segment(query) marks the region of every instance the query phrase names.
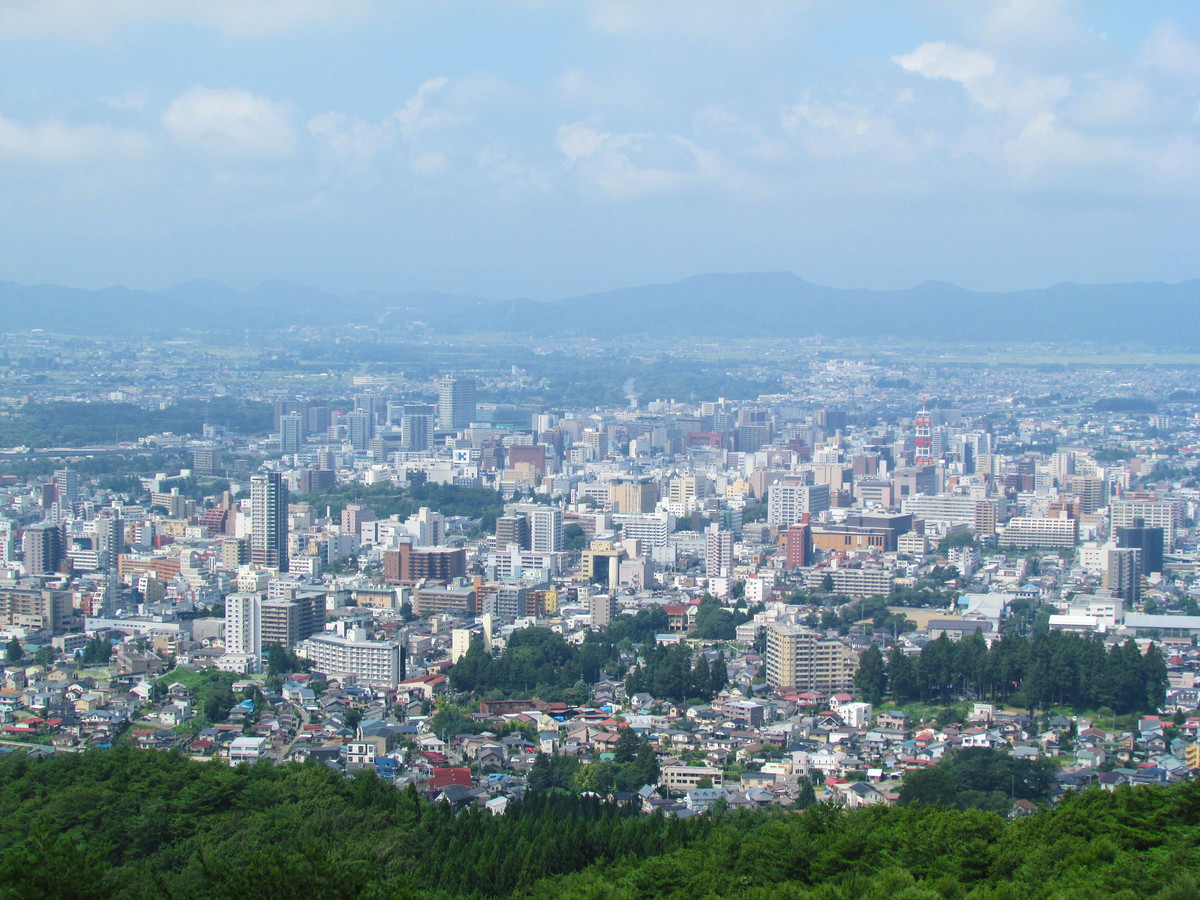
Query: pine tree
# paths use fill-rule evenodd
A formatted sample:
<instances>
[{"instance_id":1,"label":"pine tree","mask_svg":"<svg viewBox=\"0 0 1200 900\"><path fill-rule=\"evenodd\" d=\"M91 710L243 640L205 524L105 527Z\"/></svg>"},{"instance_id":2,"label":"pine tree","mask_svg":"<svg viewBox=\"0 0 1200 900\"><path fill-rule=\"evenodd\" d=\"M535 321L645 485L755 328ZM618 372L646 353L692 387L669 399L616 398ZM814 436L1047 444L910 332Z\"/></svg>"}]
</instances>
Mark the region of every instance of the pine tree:
<instances>
[{"instance_id":1,"label":"pine tree","mask_svg":"<svg viewBox=\"0 0 1200 900\"><path fill-rule=\"evenodd\" d=\"M724 655L724 651L719 651L710 668L709 677L709 696L714 696L726 687L728 680L728 672Z\"/></svg>"},{"instance_id":2,"label":"pine tree","mask_svg":"<svg viewBox=\"0 0 1200 900\"><path fill-rule=\"evenodd\" d=\"M878 704L883 700L886 680L886 671L883 657L881 652L877 646L871 645L863 653L859 661L859 666L854 679L856 688L865 702L872 704Z\"/></svg>"}]
</instances>

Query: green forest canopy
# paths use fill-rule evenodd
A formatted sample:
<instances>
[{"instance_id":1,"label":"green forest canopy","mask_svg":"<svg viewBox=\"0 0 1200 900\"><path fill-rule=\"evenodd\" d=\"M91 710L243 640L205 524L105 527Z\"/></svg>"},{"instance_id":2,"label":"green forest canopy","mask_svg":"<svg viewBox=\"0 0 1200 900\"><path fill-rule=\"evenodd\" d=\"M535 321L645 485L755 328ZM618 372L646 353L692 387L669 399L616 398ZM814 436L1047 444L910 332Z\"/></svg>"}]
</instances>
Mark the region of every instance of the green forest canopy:
<instances>
[{"instance_id":1,"label":"green forest canopy","mask_svg":"<svg viewBox=\"0 0 1200 900\"><path fill-rule=\"evenodd\" d=\"M177 754L126 749L61 755L40 762L15 753L0 762L0 897L416 897L637 898L877 898L1006 900L1072 897L1189 898L1197 896L1196 875L1200 860L1200 782L1069 795L1058 808L1012 822L990 812L921 805L844 811L823 803L799 813L758 811L683 820L644 815L551 788L511 805L504 815L452 810L365 772L349 778L316 764L238 766L193 762Z\"/></svg>"}]
</instances>

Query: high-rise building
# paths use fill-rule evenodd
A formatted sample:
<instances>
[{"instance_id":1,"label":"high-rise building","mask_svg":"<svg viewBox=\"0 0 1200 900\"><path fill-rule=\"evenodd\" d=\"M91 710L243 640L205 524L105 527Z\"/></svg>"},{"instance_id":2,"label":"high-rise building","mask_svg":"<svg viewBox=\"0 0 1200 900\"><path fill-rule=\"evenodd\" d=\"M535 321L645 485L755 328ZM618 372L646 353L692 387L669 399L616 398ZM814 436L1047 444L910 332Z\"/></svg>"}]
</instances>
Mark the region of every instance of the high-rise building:
<instances>
[{"instance_id":1,"label":"high-rise building","mask_svg":"<svg viewBox=\"0 0 1200 900\"><path fill-rule=\"evenodd\" d=\"M390 583L403 583L427 580L448 582L466 574L466 553L464 548L436 547L417 548L407 543L402 543L397 548L383 551L382 558L384 580Z\"/></svg>"},{"instance_id":2,"label":"high-rise building","mask_svg":"<svg viewBox=\"0 0 1200 900\"><path fill-rule=\"evenodd\" d=\"M193 468L197 475L211 476L216 474L219 460L219 452L215 446L195 447L192 452Z\"/></svg>"},{"instance_id":3,"label":"high-rise building","mask_svg":"<svg viewBox=\"0 0 1200 900\"><path fill-rule=\"evenodd\" d=\"M48 575L56 572L65 555L65 548L62 530L50 522L25 527L22 544L25 562L25 571L27 575Z\"/></svg>"},{"instance_id":4,"label":"high-rise building","mask_svg":"<svg viewBox=\"0 0 1200 900\"><path fill-rule=\"evenodd\" d=\"M767 683L777 691L810 690L827 692L852 689L858 661L856 653L839 641L801 627L786 625L773 625L767 629Z\"/></svg>"},{"instance_id":5,"label":"high-rise building","mask_svg":"<svg viewBox=\"0 0 1200 900\"><path fill-rule=\"evenodd\" d=\"M815 421L827 434L831 435L837 432L844 432L847 427L847 413L843 410L824 408L816 411Z\"/></svg>"},{"instance_id":6,"label":"high-rise building","mask_svg":"<svg viewBox=\"0 0 1200 900\"><path fill-rule=\"evenodd\" d=\"M246 593L233 593L225 597L225 648L227 654L245 658L252 662L244 668L254 670L261 658L263 642L262 637L262 609L263 599L260 594Z\"/></svg>"},{"instance_id":7,"label":"high-rise building","mask_svg":"<svg viewBox=\"0 0 1200 900\"><path fill-rule=\"evenodd\" d=\"M304 437L304 417L299 413L288 413L280 416L280 445L282 453L296 453L300 451Z\"/></svg>"},{"instance_id":8,"label":"high-rise building","mask_svg":"<svg viewBox=\"0 0 1200 900\"><path fill-rule=\"evenodd\" d=\"M254 474L251 478L251 561L254 565L277 569L282 572L288 571L288 490L279 472Z\"/></svg>"},{"instance_id":9,"label":"high-rise building","mask_svg":"<svg viewBox=\"0 0 1200 900\"><path fill-rule=\"evenodd\" d=\"M410 411L406 408L401 421L401 449L406 452L425 452L431 447L432 418L423 406L420 411Z\"/></svg>"},{"instance_id":10,"label":"high-rise building","mask_svg":"<svg viewBox=\"0 0 1200 900\"><path fill-rule=\"evenodd\" d=\"M526 513L530 523L530 542L532 551L542 553L555 553L562 552L565 544L563 514L561 508L554 506L539 506L530 507Z\"/></svg>"},{"instance_id":11,"label":"high-rise building","mask_svg":"<svg viewBox=\"0 0 1200 900\"><path fill-rule=\"evenodd\" d=\"M378 520L374 510L359 504L348 504L342 511L340 522L340 532L344 535L360 536L363 524Z\"/></svg>"},{"instance_id":12,"label":"high-rise building","mask_svg":"<svg viewBox=\"0 0 1200 900\"><path fill-rule=\"evenodd\" d=\"M1141 570L1145 573L1163 572L1164 541L1164 528L1146 526L1143 519L1134 517L1132 525L1117 527L1114 531L1118 548L1141 550Z\"/></svg>"},{"instance_id":13,"label":"high-rise building","mask_svg":"<svg viewBox=\"0 0 1200 900\"><path fill-rule=\"evenodd\" d=\"M530 549L529 527L528 520L524 515L503 515L496 519L495 536L495 546L498 551L503 551L506 547L515 546L524 550Z\"/></svg>"},{"instance_id":14,"label":"high-rise building","mask_svg":"<svg viewBox=\"0 0 1200 900\"><path fill-rule=\"evenodd\" d=\"M1163 529L1163 548L1168 552L1174 549L1175 537L1178 528L1182 526L1184 507L1183 501L1171 499L1160 499L1155 495L1133 495L1121 500L1112 500L1109 504L1111 523L1114 529L1134 526L1139 519L1143 525Z\"/></svg>"},{"instance_id":15,"label":"high-rise building","mask_svg":"<svg viewBox=\"0 0 1200 900\"><path fill-rule=\"evenodd\" d=\"M1122 598L1131 606L1141 601L1141 578L1142 570L1141 550L1130 548L1128 549L1112 549L1108 551L1107 569L1104 585L1111 593Z\"/></svg>"},{"instance_id":16,"label":"high-rise building","mask_svg":"<svg viewBox=\"0 0 1200 900\"><path fill-rule=\"evenodd\" d=\"M350 445L356 451L366 451L374 434L374 422L369 411L357 409L345 415L345 419Z\"/></svg>"},{"instance_id":17,"label":"high-rise building","mask_svg":"<svg viewBox=\"0 0 1200 900\"><path fill-rule=\"evenodd\" d=\"M626 478L609 483L608 498L614 513L648 513L653 511L658 501L658 487L656 482L647 478Z\"/></svg>"},{"instance_id":18,"label":"high-rise building","mask_svg":"<svg viewBox=\"0 0 1200 900\"><path fill-rule=\"evenodd\" d=\"M70 469L60 469L53 472L53 479L60 507L64 510L72 510L79 500L80 486L80 477L77 471Z\"/></svg>"},{"instance_id":19,"label":"high-rise building","mask_svg":"<svg viewBox=\"0 0 1200 900\"><path fill-rule=\"evenodd\" d=\"M734 536L732 532L722 530L717 524L711 524L705 534L705 552L706 572L709 577L727 577L732 573Z\"/></svg>"},{"instance_id":20,"label":"high-rise building","mask_svg":"<svg viewBox=\"0 0 1200 900\"><path fill-rule=\"evenodd\" d=\"M1071 475L1069 480L1070 488L1070 495L1078 499L1080 515L1085 515L1093 513L1105 506L1107 499L1107 485L1105 479L1096 476L1078 475Z\"/></svg>"},{"instance_id":21,"label":"high-rise building","mask_svg":"<svg viewBox=\"0 0 1200 900\"><path fill-rule=\"evenodd\" d=\"M770 486L768 497L768 524L781 528L805 521L806 514L814 518L831 507L830 489L828 484L790 484L781 482Z\"/></svg>"},{"instance_id":22,"label":"high-rise building","mask_svg":"<svg viewBox=\"0 0 1200 900\"><path fill-rule=\"evenodd\" d=\"M914 466L932 465L933 461L932 442L932 419L923 400L921 409L914 420L915 440Z\"/></svg>"},{"instance_id":23,"label":"high-rise building","mask_svg":"<svg viewBox=\"0 0 1200 900\"><path fill-rule=\"evenodd\" d=\"M285 648L290 648L300 641L320 631L324 627L325 599L321 594L295 592L291 599L268 599L261 602L261 640L263 645L276 643Z\"/></svg>"},{"instance_id":24,"label":"high-rise building","mask_svg":"<svg viewBox=\"0 0 1200 900\"><path fill-rule=\"evenodd\" d=\"M12 563L14 555L13 535L12 522L5 519L0 519L0 566L6 566Z\"/></svg>"},{"instance_id":25,"label":"high-rise building","mask_svg":"<svg viewBox=\"0 0 1200 900\"><path fill-rule=\"evenodd\" d=\"M497 548L502 549L505 544L513 543L537 553L557 553L563 551L565 545L563 513L561 507L539 504L508 504L502 532L500 519L497 523ZM520 516L526 521L523 526L508 520Z\"/></svg>"},{"instance_id":26,"label":"high-rise building","mask_svg":"<svg viewBox=\"0 0 1200 900\"><path fill-rule=\"evenodd\" d=\"M476 381L471 377L445 376L438 383L438 415L437 428L446 431L458 431L469 427L476 414Z\"/></svg>"},{"instance_id":27,"label":"high-rise building","mask_svg":"<svg viewBox=\"0 0 1200 900\"><path fill-rule=\"evenodd\" d=\"M618 605L614 595L607 592L597 592L589 596L588 604L592 628L605 628L612 624L618 613Z\"/></svg>"},{"instance_id":28,"label":"high-rise building","mask_svg":"<svg viewBox=\"0 0 1200 900\"><path fill-rule=\"evenodd\" d=\"M786 530L781 532L781 542L784 546L786 566L788 569L807 566L811 549L811 535L809 525L802 523L794 523L787 526Z\"/></svg>"}]
</instances>

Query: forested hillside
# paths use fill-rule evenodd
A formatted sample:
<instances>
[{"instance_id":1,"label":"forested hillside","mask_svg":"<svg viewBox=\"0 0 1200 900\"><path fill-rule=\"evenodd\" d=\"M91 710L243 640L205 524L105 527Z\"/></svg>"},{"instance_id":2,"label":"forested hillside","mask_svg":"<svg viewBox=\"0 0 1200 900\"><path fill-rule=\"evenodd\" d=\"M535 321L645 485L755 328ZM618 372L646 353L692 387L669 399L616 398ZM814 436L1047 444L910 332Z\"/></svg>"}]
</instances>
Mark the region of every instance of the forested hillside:
<instances>
[{"instance_id":1,"label":"forested hillside","mask_svg":"<svg viewBox=\"0 0 1200 900\"><path fill-rule=\"evenodd\" d=\"M1194 783L1070 796L1060 807L1011 823L992 813L939 807L873 808L847 812L822 804L800 813L724 813L687 820L647 817L558 791L539 793L502 816L450 810L366 773L349 779L316 765L229 767L160 753L122 750L57 757L39 762L14 754L0 762L0 897L380 897L697 898L917 898L1198 897L1195 876L1200 859L1200 786Z\"/></svg>"}]
</instances>

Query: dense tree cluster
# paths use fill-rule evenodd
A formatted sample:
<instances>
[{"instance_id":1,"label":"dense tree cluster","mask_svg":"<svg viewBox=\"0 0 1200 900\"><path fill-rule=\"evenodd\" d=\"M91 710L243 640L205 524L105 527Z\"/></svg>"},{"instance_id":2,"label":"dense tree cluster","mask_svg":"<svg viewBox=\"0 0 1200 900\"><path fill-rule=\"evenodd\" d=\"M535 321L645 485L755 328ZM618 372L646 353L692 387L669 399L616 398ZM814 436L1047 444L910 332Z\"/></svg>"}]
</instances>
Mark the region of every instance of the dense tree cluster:
<instances>
[{"instance_id":1,"label":"dense tree cluster","mask_svg":"<svg viewBox=\"0 0 1200 900\"><path fill-rule=\"evenodd\" d=\"M228 397L216 397L208 399L188 398L179 399L163 408L144 408L131 403L50 401L15 407L8 416L0 417L0 446L28 445L33 447L98 445L133 440L143 436L169 431L179 434L199 434L204 423L219 424L239 433L258 434L269 432L272 422L272 408L269 403Z\"/></svg>"},{"instance_id":2,"label":"dense tree cluster","mask_svg":"<svg viewBox=\"0 0 1200 900\"><path fill-rule=\"evenodd\" d=\"M449 670L451 684L455 691L486 693L497 692L505 696L539 696L547 700L557 692L573 688L580 680L588 684L601 680L606 667L617 665L616 649L609 640L595 639L576 645L567 642L561 635L545 627L532 627L513 632L501 656L494 657L485 649L482 639L476 636L465 655Z\"/></svg>"},{"instance_id":3,"label":"dense tree cluster","mask_svg":"<svg viewBox=\"0 0 1200 900\"><path fill-rule=\"evenodd\" d=\"M394 515L405 518L425 506L449 517L459 516L480 520L480 531L494 531L496 517L503 514L504 499L500 493L489 488L427 482L401 488L388 482L373 485L349 484L331 490L315 492L303 496L316 509L329 509L332 515L339 516L347 505L354 503L369 507L382 519Z\"/></svg>"},{"instance_id":4,"label":"dense tree cluster","mask_svg":"<svg viewBox=\"0 0 1200 900\"><path fill-rule=\"evenodd\" d=\"M1154 712L1164 703L1167 682L1166 662L1155 644L1143 654L1132 640L1107 647L1103 638L1050 631L1027 637L1007 635L990 645L977 633L953 643L945 634L925 646L917 656L910 656L897 646L890 649L885 662L877 648L870 648L862 654L855 684L868 702L878 702L886 694L896 701L947 701L962 698L1014 703L1032 708L1062 705L1093 709L1108 707L1118 714Z\"/></svg>"},{"instance_id":5,"label":"dense tree cluster","mask_svg":"<svg viewBox=\"0 0 1200 900\"><path fill-rule=\"evenodd\" d=\"M631 670L626 680L626 693L630 696L644 691L657 699L684 702L690 700L709 700L726 685L728 678L723 652L719 652L711 664L705 655L699 655L693 664L691 650L685 642L668 645L654 645L646 648L642 654L643 663Z\"/></svg>"},{"instance_id":6,"label":"dense tree cluster","mask_svg":"<svg viewBox=\"0 0 1200 900\"><path fill-rule=\"evenodd\" d=\"M633 815L633 810L560 791L535 791L499 816L430 803L367 772L348 778L318 765L236 767L192 762L177 755L128 750L64 755L40 762L14 753L0 763L0 897L391 897L442 900L459 897L606 898L690 897L809 900L894 897L1047 900L1060 897L1195 898L1200 859L1200 783L1086 792L1027 819L1008 822L995 813L924 804L845 811L820 802L800 814L753 812L680 819Z\"/></svg>"},{"instance_id":7,"label":"dense tree cluster","mask_svg":"<svg viewBox=\"0 0 1200 900\"><path fill-rule=\"evenodd\" d=\"M264 647L267 665L267 675L272 676L280 676L300 672L306 672L311 668L312 662L300 657L290 650L277 642L269 642Z\"/></svg>"},{"instance_id":8,"label":"dense tree cluster","mask_svg":"<svg viewBox=\"0 0 1200 900\"><path fill-rule=\"evenodd\" d=\"M692 637L702 640L710 640L731 641L736 639L736 627L753 619L753 613L746 609L727 609L711 597L706 596L697 607L696 624Z\"/></svg>"},{"instance_id":9,"label":"dense tree cluster","mask_svg":"<svg viewBox=\"0 0 1200 900\"><path fill-rule=\"evenodd\" d=\"M1007 810L1013 800L1047 801L1054 784L1055 764L1048 758L1020 759L999 751L983 748L967 748L952 752L940 763L929 768L908 773L905 777L899 796L899 803L905 806L913 804L952 806L961 809L975 808L999 811Z\"/></svg>"},{"instance_id":10,"label":"dense tree cluster","mask_svg":"<svg viewBox=\"0 0 1200 900\"><path fill-rule=\"evenodd\" d=\"M629 728L621 728L611 759L603 757L589 764L583 764L575 757L568 755L551 755L539 753L530 771L528 786L530 792L535 793L558 789L573 792L607 795L614 791L633 792L646 785L657 785L660 771L656 753L652 745Z\"/></svg>"},{"instance_id":11,"label":"dense tree cluster","mask_svg":"<svg viewBox=\"0 0 1200 900\"><path fill-rule=\"evenodd\" d=\"M111 660L112 646L108 638L97 635L88 639L81 653L80 660L83 665L101 665Z\"/></svg>"}]
</instances>

